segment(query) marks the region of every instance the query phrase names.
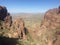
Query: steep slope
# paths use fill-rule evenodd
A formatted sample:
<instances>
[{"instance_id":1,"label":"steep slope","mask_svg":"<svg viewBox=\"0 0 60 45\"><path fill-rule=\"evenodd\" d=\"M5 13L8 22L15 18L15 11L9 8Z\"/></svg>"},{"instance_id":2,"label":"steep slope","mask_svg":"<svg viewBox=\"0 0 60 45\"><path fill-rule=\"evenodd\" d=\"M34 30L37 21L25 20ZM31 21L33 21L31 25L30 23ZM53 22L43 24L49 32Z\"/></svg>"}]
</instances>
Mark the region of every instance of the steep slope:
<instances>
[{"instance_id":1,"label":"steep slope","mask_svg":"<svg viewBox=\"0 0 60 45\"><path fill-rule=\"evenodd\" d=\"M15 38L25 39L26 33L25 35L26 28L25 30L24 20L23 22L22 18L18 18L14 20L12 20L12 16L11 16L9 12L8 14L7 8L2 6L0 6L0 36L4 37Z\"/></svg>"},{"instance_id":2,"label":"steep slope","mask_svg":"<svg viewBox=\"0 0 60 45\"><path fill-rule=\"evenodd\" d=\"M43 43L45 40L45 44L52 45L53 45L53 42L56 41L57 37L56 39L57 33L56 35L57 30L60 26L60 11L59 13L60 8L53 8L55 9L51 9L46 12L43 20L40 26L40 29L37 34L38 34L39 37L43 37L42 38ZM59 38L58 37L58 39L59 39ZM47 42L47 43L46 44L46 42ZM58 44L59 44L59 43L58 42Z\"/></svg>"}]
</instances>

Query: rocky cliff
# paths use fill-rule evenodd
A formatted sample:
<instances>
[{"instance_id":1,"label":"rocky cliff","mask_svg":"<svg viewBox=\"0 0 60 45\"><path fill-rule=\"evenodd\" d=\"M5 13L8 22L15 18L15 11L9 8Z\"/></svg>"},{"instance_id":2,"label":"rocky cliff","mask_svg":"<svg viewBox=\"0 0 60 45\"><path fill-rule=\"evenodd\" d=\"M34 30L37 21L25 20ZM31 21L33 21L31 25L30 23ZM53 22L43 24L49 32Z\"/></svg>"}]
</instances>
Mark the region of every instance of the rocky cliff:
<instances>
[{"instance_id":1,"label":"rocky cliff","mask_svg":"<svg viewBox=\"0 0 60 45\"><path fill-rule=\"evenodd\" d=\"M53 41L55 44L54 40L55 42L57 38L56 35L57 37L56 31L58 33L57 29L60 27L60 7L58 8L51 9L46 12L43 20L42 21L41 26L40 24L40 29L37 34L38 34L39 37L42 37L43 41L49 42L48 43L48 45L53 45ZM59 31L59 33L60 33L60 32ZM57 43L57 42L56 41L56 43ZM59 44L60 44L60 43L59 42Z\"/></svg>"},{"instance_id":2,"label":"rocky cliff","mask_svg":"<svg viewBox=\"0 0 60 45\"><path fill-rule=\"evenodd\" d=\"M43 45L60 45L59 41L60 43L60 7L58 8L51 9L46 12L44 16L44 18L41 23L40 27L36 25L34 26L36 26L34 30L35 31L33 31L29 29L27 30L25 26L24 20L22 18L18 18L14 20L12 20L12 16L11 16L9 12L8 14L7 8L3 6L0 6L0 36L12 38L26 39L30 38L28 37L27 36L28 31L29 32L33 40L40 43ZM38 41L36 41L36 40L37 40Z\"/></svg>"},{"instance_id":3,"label":"rocky cliff","mask_svg":"<svg viewBox=\"0 0 60 45\"><path fill-rule=\"evenodd\" d=\"M24 20L23 22L22 18L19 18L15 20L12 20L12 16L11 16L9 12L8 14L7 8L3 6L0 6L0 36L2 36L12 38L16 38L25 39L26 35L25 33L26 29L25 31Z\"/></svg>"}]
</instances>

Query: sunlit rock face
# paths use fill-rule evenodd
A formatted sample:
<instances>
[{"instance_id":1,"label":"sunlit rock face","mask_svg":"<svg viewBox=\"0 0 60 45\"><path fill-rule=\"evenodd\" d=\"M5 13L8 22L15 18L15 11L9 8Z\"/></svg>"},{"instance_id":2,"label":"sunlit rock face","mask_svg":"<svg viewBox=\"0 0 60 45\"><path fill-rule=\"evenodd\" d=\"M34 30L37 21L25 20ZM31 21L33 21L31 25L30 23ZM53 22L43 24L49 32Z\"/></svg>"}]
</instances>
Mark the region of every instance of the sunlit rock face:
<instances>
[{"instance_id":1,"label":"sunlit rock face","mask_svg":"<svg viewBox=\"0 0 60 45\"><path fill-rule=\"evenodd\" d=\"M9 12L6 17L4 19L4 23L6 28L10 28L12 25L12 16L10 16Z\"/></svg>"},{"instance_id":2,"label":"sunlit rock face","mask_svg":"<svg viewBox=\"0 0 60 45\"><path fill-rule=\"evenodd\" d=\"M60 13L59 12L60 8L53 8L55 9L51 9L46 12L44 18L42 22L41 27L45 26L45 28L50 29L55 29L60 26Z\"/></svg>"},{"instance_id":3,"label":"sunlit rock face","mask_svg":"<svg viewBox=\"0 0 60 45\"><path fill-rule=\"evenodd\" d=\"M26 38L25 30L24 27L25 29L24 22L22 19L23 18L19 18L15 20L14 20L13 24L13 28L14 26L16 31L17 31L18 35L19 38L24 39Z\"/></svg>"},{"instance_id":4,"label":"sunlit rock face","mask_svg":"<svg viewBox=\"0 0 60 45\"><path fill-rule=\"evenodd\" d=\"M42 22L40 26L40 30L37 32L37 34L38 37L42 37L43 41L46 39L48 43L48 45L53 45L53 42L58 38L53 36L58 36L57 35L55 31L57 31L56 28L57 30L60 26L60 7L57 8L51 9L46 12L44 16L44 20L43 18ZM45 38L47 34L48 35L47 38L48 36L47 40L46 37L44 40L44 36ZM54 34L55 35L53 35L53 34ZM60 44L60 43L59 42L59 44Z\"/></svg>"},{"instance_id":5,"label":"sunlit rock face","mask_svg":"<svg viewBox=\"0 0 60 45\"><path fill-rule=\"evenodd\" d=\"M40 30L38 32L39 37L42 33L46 32L46 30L53 30L59 27L60 25L60 13L59 12L60 8L53 8L55 9L51 9L46 12L44 16L44 20L43 18L42 22L40 26Z\"/></svg>"},{"instance_id":6,"label":"sunlit rock face","mask_svg":"<svg viewBox=\"0 0 60 45\"><path fill-rule=\"evenodd\" d=\"M3 37L4 36L11 38L18 38L25 39L26 36L25 31L24 20L23 22L22 18L17 18L19 19L12 20L12 16L11 16L9 12L8 14L7 8L3 6L0 6L0 31ZM5 32L4 33L2 32L1 31L1 30Z\"/></svg>"}]
</instances>

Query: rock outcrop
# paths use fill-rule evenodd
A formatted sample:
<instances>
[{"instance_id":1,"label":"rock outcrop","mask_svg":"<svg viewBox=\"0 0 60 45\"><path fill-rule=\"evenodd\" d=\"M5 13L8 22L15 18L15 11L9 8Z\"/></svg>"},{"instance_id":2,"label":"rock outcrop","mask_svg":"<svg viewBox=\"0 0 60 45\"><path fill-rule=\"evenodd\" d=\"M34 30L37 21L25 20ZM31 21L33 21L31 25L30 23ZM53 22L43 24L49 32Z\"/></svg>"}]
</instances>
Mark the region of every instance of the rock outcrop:
<instances>
[{"instance_id":1,"label":"rock outcrop","mask_svg":"<svg viewBox=\"0 0 60 45\"><path fill-rule=\"evenodd\" d=\"M53 41L56 40L56 37L55 38L53 34L55 34L55 37L56 36L55 32L56 34L55 30L56 32L56 28L57 30L60 26L60 7L58 8L51 9L46 12L43 20L40 26L40 30L38 32L38 36L40 36L40 37L42 36L44 37L42 37L44 41L45 39L43 38L47 36L44 36L45 35L47 34L48 35L48 39L47 37L48 40L47 39L48 44L49 45L53 45Z\"/></svg>"},{"instance_id":2,"label":"rock outcrop","mask_svg":"<svg viewBox=\"0 0 60 45\"><path fill-rule=\"evenodd\" d=\"M45 28L54 29L55 29L60 26L60 14L56 14L58 13L58 9L54 9L47 11L44 17L44 18L43 22L42 27L43 25L47 27Z\"/></svg>"},{"instance_id":3,"label":"rock outcrop","mask_svg":"<svg viewBox=\"0 0 60 45\"><path fill-rule=\"evenodd\" d=\"M7 8L3 6L0 6L0 32L1 34L0 35L3 36L11 38L15 38L26 39L25 29L24 22L22 19L23 18L19 18L15 20L12 20L12 16L11 16L9 12L8 14Z\"/></svg>"},{"instance_id":4,"label":"rock outcrop","mask_svg":"<svg viewBox=\"0 0 60 45\"><path fill-rule=\"evenodd\" d=\"M2 6L0 6L0 22L3 24L1 25L0 26L2 29L5 28L9 28L12 24L12 18L10 14L8 12L6 7Z\"/></svg>"},{"instance_id":5,"label":"rock outcrop","mask_svg":"<svg viewBox=\"0 0 60 45\"><path fill-rule=\"evenodd\" d=\"M22 18L17 18L19 19L14 20L13 25L13 27L15 27L16 32L17 30L18 36L20 39L25 39L26 38L25 29L24 20L23 22Z\"/></svg>"},{"instance_id":6,"label":"rock outcrop","mask_svg":"<svg viewBox=\"0 0 60 45\"><path fill-rule=\"evenodd\" d=\"M19 38L19 39L27 39L27 34L28 32L31 33L32 36L32 39L34 39L34 40L38 38L38 40L42 42L42 41L44 42L45 41L46 44L48 42L48 45L58 45L59 43L58 41L60 41L60 32L59 32L59 35L58 34L55 34L57 32L58 33L58 31L57 31L59 27L60 28L60 5L59 8L54 8L54 9L51 9L46 12L43 20L42 20L42 22L40 26L39 29L37 29L38 28L38 26L35 28L35 31L32 31L29 29L28 30L25 28L24 21L22 20L22 18L19 18L15 20L12 20L12 16L10 15L10 13L8 13L7 9L6 9L6 7L0 6L0 36L10 37L9 38ZM39 40L39 38L42 38ZM56 29L57 29L57 30ZM59 29L60 30L60 29ZM41 39L42 39L42 40ZM57 40L56 40L57 39ZM45 45L45 44L44 45Z\"/></svg>"},{"instance_id":7,"label":"rock outcrop","mask_svg":"<svg viewBox=\"0 0 60 45\"><path fill-rule=\"evenodd\" d=\"M4 23L6 28L10 28L12 25L12 16L10 16L9 12L6 17L4 19Z\"/></svg>"}]
</instances>

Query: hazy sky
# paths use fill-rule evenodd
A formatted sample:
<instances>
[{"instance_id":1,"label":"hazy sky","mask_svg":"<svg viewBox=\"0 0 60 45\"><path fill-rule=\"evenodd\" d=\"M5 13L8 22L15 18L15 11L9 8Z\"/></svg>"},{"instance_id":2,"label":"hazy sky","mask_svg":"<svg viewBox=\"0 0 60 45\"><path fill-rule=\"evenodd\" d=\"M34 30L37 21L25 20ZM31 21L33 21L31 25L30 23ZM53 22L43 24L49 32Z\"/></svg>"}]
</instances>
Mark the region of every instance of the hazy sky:
<instances>
[{"instance_id":1,"label":"hazy sky","mask_svg":"<svg viewBox=\"0 0 60 45\"><path fill-rule=\"evenodd\" d=\"M8 7L7 8L10 13L20 13L18 12L23 13L21 12L28 13L35 13L44 12L48 10L49 9L58 7L60 4L60 0L0 0L0 5L4 6Z\"/></svg>"}]
</instances>

